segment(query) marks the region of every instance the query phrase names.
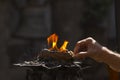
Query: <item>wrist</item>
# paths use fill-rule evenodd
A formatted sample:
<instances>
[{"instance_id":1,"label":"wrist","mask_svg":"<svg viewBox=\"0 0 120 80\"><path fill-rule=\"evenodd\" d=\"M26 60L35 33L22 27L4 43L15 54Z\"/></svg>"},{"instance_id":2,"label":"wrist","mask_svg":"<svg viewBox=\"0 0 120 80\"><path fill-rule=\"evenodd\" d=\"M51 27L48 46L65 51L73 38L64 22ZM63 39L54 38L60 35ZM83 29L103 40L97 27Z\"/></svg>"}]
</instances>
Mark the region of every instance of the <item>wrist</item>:
<instances>
[{"instance_id":1,"label":"wrist","mask_svg":"<svg viewBox=\"0 0 120 80\"><path fill-rule=\"evenodd\" d=\"M106 47L102 47L102 51L101 56L102 54L101 59L101 61L107 64L108 64L112 61L110 61L111 56L112 58L114 53L112 53L114 52L110 50Z\"/></svg>"},{"instance_id":2,"label":"wrist","mask_svg":"<svg viewBox=\"0 0 120 80\"><path fill-rule=\"evenodd\" d=\"M101 49L100 58L100 62L107 63L109 58L110 50L106 47L103 46Z\"/></svg>"}]
</instances>

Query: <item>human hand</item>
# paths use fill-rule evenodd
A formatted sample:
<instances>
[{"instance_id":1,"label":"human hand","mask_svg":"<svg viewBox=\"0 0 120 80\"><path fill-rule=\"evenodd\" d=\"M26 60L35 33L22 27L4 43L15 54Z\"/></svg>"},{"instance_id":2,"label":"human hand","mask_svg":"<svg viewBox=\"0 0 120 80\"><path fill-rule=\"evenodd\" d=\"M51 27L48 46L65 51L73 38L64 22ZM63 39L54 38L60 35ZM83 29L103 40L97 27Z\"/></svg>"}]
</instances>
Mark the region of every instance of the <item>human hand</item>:
<instances>
[{"instance_id":1,"label":"human hand","mask_svg":"<svg viewBox=\"0 0 120 80\"><path fill-rule=\"evenodd\" d=\"M79 41L78 41L74 49L74 54L75 54L74 58L80 58L78 59L82 58L89 57L99 62L100 62L103 60L101 59L105 57L103 55L104 51L104 47L102 46L97 42L95 42L97 41L90 37Z\"/></svg>"}]
</instances>

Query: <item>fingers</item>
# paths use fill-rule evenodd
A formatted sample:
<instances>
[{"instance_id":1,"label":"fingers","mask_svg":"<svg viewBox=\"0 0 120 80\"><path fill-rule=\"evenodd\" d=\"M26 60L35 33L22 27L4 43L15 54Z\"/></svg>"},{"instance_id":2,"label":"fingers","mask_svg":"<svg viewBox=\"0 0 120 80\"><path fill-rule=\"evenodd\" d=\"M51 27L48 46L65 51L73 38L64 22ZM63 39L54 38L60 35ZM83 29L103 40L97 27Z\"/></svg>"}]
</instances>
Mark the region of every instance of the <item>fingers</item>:
<instances>
[{"instance_id":1,"label":"fingers","mask_svg":"<svg viewBox=\"0 0 120 80\"><path fill-rule=\"evenodd\" d=\"M73 57L77 59L82 59L88 57L89 54L86 52L79 52L81 53L78 53Z\"/></svg>"},{"instance_id":2,"label":"fingers","mask_svg":"<svg viewBox=\"0 0 120 80\"><path fill-rule=\"evenodd\" d=\"M76 54L82 51L87 51L88 47L88 45L92 45L90 44L95 43L95 40L93 38L89 37L88 38L78 41L74 49L74 53Z\"/></svg>"},{"instance_id":3,"label":"fingers","mask_svg":"<svg viewBox=\"0 0 120 80\"><path fill-rule=\"evenodd\" d=\"M78 41L74 49L74 54L75 54L74 58L78 58L81 59L79 58L91 57L91 55L93 55L95 53L99 53L96 51L99 51L97 50L101 48L101 45L94 40L93 38L89 37L88 38Z\"/></svg>"},{"instance_id":4,"label":"fingers","mask_svg":"<svg viewBox=\"0 0 120 80\"><path fill-rule=\"evenodd\" d=\"M80 41L78 41L74 49L74 52L75 54L81 52L81 51L85 51L86 49L86 44L84 40Z\"/></svg>"}]
</instances>

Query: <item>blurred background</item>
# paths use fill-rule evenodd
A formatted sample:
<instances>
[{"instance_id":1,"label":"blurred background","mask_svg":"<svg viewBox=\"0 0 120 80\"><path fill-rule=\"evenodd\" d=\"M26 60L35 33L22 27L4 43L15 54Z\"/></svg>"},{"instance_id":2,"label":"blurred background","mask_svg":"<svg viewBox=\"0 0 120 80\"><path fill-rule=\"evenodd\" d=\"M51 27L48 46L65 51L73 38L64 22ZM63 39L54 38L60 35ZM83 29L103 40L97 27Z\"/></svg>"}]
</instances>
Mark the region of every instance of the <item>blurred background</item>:
<instances>
[{"instance_id":1,"label":"blurred background","mask_svg":"<svg viewBox=\"0 0 120 80\"><path fill-rule=\"evenodd\" d=\"M0 0L0 55L0 80L25 80L26 72L26 68L21 68L13 66L14 63L21 62L25 60L30 60L37 56L38 52L42 49L47 47L47 37L53 33L54 33L58 34L59 38L59 44L61 45L64 40L68 40L69 42L68 48L69 50L73 50L75 45L77 41L85 38L90 36L97 40L102 45L106 46L114 51L118 50L118 39L116 34L117 32L115 22L115 14L114 1L112 0ZM115 76L119 74L120 73L112 72L105 64L101 63L98 63L92 60L87 60L84 62L89 63L87 64L91 66L91 68L85 69L83 71L85 80L110 80L110 76L114 75ZM116 80L118 79L114 79L112 80Z\"/></svg>"}]
</instances>

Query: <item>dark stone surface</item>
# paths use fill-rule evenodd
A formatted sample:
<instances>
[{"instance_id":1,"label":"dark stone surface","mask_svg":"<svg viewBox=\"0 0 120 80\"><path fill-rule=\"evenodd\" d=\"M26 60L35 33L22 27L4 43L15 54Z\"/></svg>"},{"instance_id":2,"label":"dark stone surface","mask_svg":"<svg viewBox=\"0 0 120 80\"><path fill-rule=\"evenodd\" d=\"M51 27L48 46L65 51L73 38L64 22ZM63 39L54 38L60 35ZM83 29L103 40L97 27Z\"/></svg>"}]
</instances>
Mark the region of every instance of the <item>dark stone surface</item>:
<instances>
[{"instance_id":1,"label":"dark stone surface","mask_svg":"<svg viewBox=\"0 0 120 80\"><path fill-rule=\"evenodd\" d=\"M48 69L43 67L39 67L33 66L28 68L31 68L27 70L27 75L26 76L27 80L83 80L82 70L78 67L60 67L52 69Z\"/></svg>"}]
</instances>

